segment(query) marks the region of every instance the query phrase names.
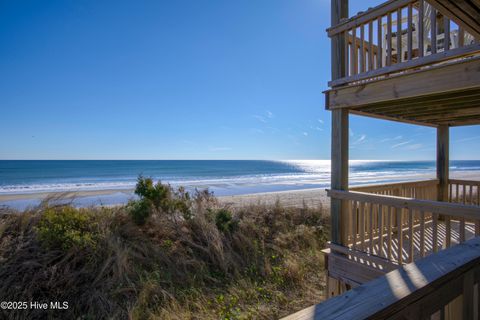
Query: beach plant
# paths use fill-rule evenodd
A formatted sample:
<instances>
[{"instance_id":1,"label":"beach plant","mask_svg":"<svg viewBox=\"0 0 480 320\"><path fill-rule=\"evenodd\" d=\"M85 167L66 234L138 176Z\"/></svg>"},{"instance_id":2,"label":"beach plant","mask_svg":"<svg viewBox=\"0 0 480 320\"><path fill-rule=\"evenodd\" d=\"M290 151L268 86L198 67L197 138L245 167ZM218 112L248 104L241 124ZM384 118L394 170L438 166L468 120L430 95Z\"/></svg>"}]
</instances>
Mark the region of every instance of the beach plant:
<instances>
[{"instance_id":1,"label":"beach plant","mask_svg":"<svg viewBox=\"0 0 480 320\"><path fill-rule=\"evenodd\" d=\"M139 225L143 225L145 224L147 219L150 215L152 211L152 204L150 200L146 199L141 199L139 200L131 200L127 205L127 209L131 217L135 224Z\"/></svg>"},{"instance_id":2,"label":"beach plant","mask_svg":"<svg viewBox=\"0 0 480 320\"><path fill-rule=\"evenodd\" d=\"M324 293L325 274L322 270L327 216L322 208L287 208L278 203L274 206L256 205L221 207L220 202L207 191L197 191L191 197L182 189L168 189L170 205L167 214L152 202L160 188L147 180L139 188L139 199L124 206L77 209L69 206L44 205L21 212L0 212L0 300L14 300L69 301L69 310L62 310L62 319L266 319L278 318L321 301ZM49 316L44 310L31 309L22 314L24 319L41 319ZM0 310L0 318L9 318L7 311ZM155 219L149 219L149 214L155 214Z\"/></svg>"},{"instance_id":3,"label":"beach plant","mask_svg":"<svg viewBox=\"0 0 480 320\"><path fill-rule=\"evenodd\" d=\"M67 250L73 247L80 248L95 247L98 235L96 229L96 224L94 218L89 210L83 209L79 209L69 206L64 206L60 207L46 208L38 224L37 228L39 240L48 248L59 248Z\"/></svg>"},{"instance_id":4,"label":"beach plant","mask_svg":"<svg viewBox=\"0 0 480 320\"><path fill-rule=\"evenodd\" d=\"M238 222L234 220L232 214L229 210L225 208L221 208L216 212L215 217L215 223L218 229L223 232L225 233L227 232L231 233L231 232L235 231L238 226Z\"/></svg>"}]
</instances>

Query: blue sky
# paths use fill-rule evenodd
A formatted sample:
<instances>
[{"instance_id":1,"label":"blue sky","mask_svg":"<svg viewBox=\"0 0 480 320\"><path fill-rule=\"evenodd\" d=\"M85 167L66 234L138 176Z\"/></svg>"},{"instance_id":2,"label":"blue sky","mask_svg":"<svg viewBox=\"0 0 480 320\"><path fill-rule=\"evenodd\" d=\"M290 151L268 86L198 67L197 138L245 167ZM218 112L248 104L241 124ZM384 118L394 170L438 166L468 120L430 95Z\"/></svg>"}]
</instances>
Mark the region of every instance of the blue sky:
<instances>
[{"instance_id":1,"label":"blue sky","mask_svg":"<svg viewBox=\"0 0 480 320\"><path fill-rule=\"evenodd\" d=\"M329 26L330 10L328 0L268 0L216 1L180 0L176 1L72 0L31 1L2 0L0 6L0 159L328 159L330 155L330 114L324 108L324 91L330 76L330 42L324 30ZM435 159L435 133L433 129L351 116L351 159ZM451 158L456 159L480 159L480 126L451 129ZM351 1L351 12L363 10L381 1Z\"/></svg>"}]
</instances>

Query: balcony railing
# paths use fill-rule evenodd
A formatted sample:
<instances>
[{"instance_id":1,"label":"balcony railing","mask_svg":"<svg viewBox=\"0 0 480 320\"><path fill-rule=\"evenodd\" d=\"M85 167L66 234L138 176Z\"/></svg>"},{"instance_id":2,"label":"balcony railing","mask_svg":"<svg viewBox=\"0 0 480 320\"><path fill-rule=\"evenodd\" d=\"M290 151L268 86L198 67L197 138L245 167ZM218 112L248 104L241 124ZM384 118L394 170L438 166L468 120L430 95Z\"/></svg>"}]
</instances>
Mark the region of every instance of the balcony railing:
<instances>
[{"instance_id":1,"label":"balcony railing","mask_svg":"<svg viewBox=\"0 0 480 320\"><path fill-rule=\"evenodd\" d=\"M423 181L356 187L348 191L328 190L329 197L345 201L347 209L342 218L345 246L330 244L330 249L347 256L353 260L369 264L376 268L388 270L404 263L408 263L430 254L480 235L480 206L478 206L478 194L480 182L476 181L456 180L449 180L449 198L453 203L436 201L436 192L438 184L438 180Z\"/></svg>"},{"instance_id":2,"label":"balcony railing","mask_svg":"<svg viewBox=\"0 0 480 320\"><path fill-rule=\"evenodd\" d=\"M379 79L413 69L433 65L479 53L480 46L475 38L455 23L444 16L425 1L407 0L392 0L343 21L327 30L330 37L341 37L344 43L345 55L343 63L347 73L340 78L332 81L328 84L333 87Z\"/></svg>"},{"instance_id":3,"label":"balcony railing","mask_svg":"<svg viewBox=\"0 0 480 320\"><path fill-rule=\"evenodd\" d=\"M480 319L480 238L476 238L467 242L409 264L336 297L298 312L289 316L283 320L301 320L363 319Z\"/></svg>"}]
</instances>

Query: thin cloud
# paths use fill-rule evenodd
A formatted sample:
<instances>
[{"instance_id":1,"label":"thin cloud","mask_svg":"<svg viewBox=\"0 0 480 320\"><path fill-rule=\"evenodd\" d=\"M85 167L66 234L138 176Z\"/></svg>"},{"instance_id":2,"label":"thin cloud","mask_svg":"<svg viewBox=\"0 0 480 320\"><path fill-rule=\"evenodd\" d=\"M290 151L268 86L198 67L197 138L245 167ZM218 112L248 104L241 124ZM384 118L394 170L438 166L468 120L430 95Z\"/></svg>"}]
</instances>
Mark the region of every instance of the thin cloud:
<instances>
[{"instance_id":1,"label":"thin cloud","mask_svg":"<svg viewBox=\"0 0 480 320\"><path fill-rule=\"evenodd\" d=\"M308 132L303 132L304 137L305 136L308 136Z\"/></svg>"},{"instance_id":2,"label":"thin cloud","mask_svg":"<svg viewBox=\"0 0 480 320\"><path fill-rule=\"evenodd\" d=\"M455 141L456 142L463 142L475 140L480 139L480 136L472 136L474 137L469 137L460 139Z\"/></svg>"},{"instance_id":3,"label":"thin cloud","mask_svg":"<svg viewBox=\"0 0 480 320\"><path fill-rule=\"evenodd\" d=\"M269 118L273 118L274 116L274 115L271 111L267 110L266 112L266 116Z\"/></svg>"},{"instance_id":4,"label":"thin cloud","mask_svg":"<svg viewBox=\"0 0 480 320\"><path fill-rule=\"evenodd\" d=\"M323 125L324 123L324 121L322 119L318 119L318 122Z\"/></svg>"},{"instance_id":5,"label":"thin cloud","mask_svg":"<svg viewBox=\"0 0 480 320\"><path fill-rule=\"evenodd\" d=\"M415 144L407 145L405 148L405 150L418 150L423 147L423 145L419 143Z\"/></svg>"},{"instance_id":6,"label":"thin cloud","mask_svg":"<svg viewBox=\"0 0 480 320\"><path fill-rule=\"evenodd\" d=\"M409 141L407 141L396 144L391 147L393 149L406 145L412 142L411 140Z\"/></svg>"},{"instance_id":7,"label":"thin cloud","mask_svg":"<svg viewBox=\"0 0 480 320\"><path fill-rule=\"evenodd\" d=\"M266 123L267 121L265 118L265 117L258 115L253 115L252 117L263 123Z\"/></svg>"},{"instance_id":8,"label":"thin cloud","mask_svg":"<svg viewBox=\"0 0 480 320\"><path fill-rule=\"evenodd\" d=\"M404 136L400 135L392 138L387 138L383 139L380 141L381 143L390 141L394 141L403 139L403 137Z\"/></svg>"}]
</instances>

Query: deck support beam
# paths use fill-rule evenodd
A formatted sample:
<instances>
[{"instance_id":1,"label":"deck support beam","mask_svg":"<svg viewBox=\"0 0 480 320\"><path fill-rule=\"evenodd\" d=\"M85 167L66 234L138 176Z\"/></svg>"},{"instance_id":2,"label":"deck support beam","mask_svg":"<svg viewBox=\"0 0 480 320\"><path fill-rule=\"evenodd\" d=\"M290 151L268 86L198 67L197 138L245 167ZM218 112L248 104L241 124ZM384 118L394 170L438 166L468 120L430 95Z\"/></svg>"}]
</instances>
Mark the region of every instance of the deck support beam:
<instances>
[{"instance_id":1,"label":"deck support beam","mask_svg":"<svg viewBox=\"0 0 480 320\"><path fill-rule=\"evenodd\" d=\"M332 135L331 168L331 187L335 190L348 190L348 167L349 131L349 112L345 109L332 110ZM347 223L346 217L347 203L341 200L331 198L332 242L339 245L346 245L347 241L347 237L346 233Z\"/></svg>"},{"instance_id":2,"label":"deck support beam","mask_svg":"<svg viewBox=\"0 0 480 320\"><path fill-rule=\"evenodd\" d=\"M331 188L338 190L348 190L348 136L349 132L348 111L340 109L332 111L331 172ZM347 71L344 63L346 55L345 45L344 47L345 40L343 34L332 37L332 79L338 79L346 76ZM344 229L342 215L345 211L345 205L341 200L331 199L332 242L341 245L346 243L345 234L342 229ZM331 0L331 26L339 25L341 21L348 18L349 10L348 8L349 0Z\"/></svg>"},{"instance_id":3,"label":"deck support beam","mask_svg":"<svg viewBox=\"0 0 480 320\"><path fill-rule=\"evenodd\" d=\"M448 202L448 190L449 168L449 126L445 125L440 125L442 126L437 127L437 158L436 162L437 172L437 178L439 181L437 193L437 201L443 201Z\"/></svg>"}]
</instances>

